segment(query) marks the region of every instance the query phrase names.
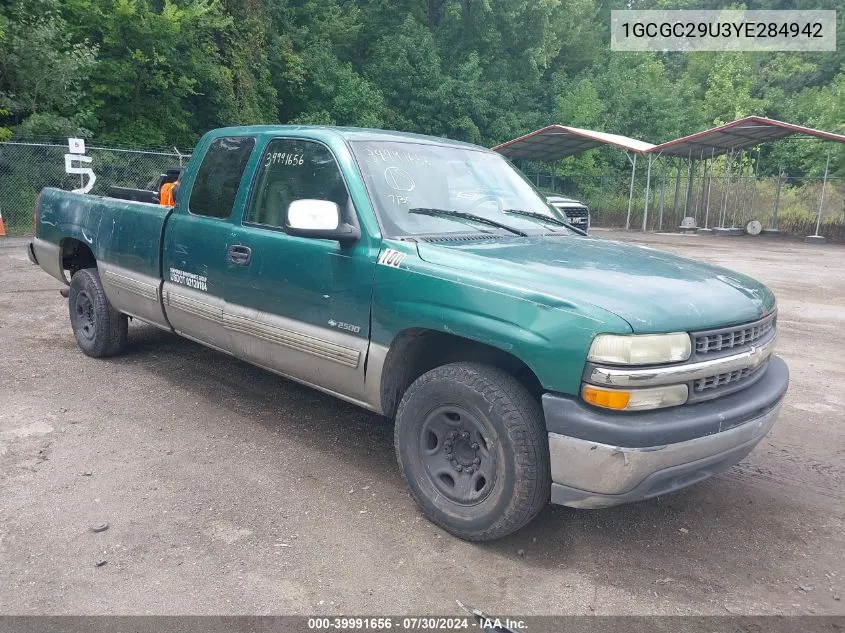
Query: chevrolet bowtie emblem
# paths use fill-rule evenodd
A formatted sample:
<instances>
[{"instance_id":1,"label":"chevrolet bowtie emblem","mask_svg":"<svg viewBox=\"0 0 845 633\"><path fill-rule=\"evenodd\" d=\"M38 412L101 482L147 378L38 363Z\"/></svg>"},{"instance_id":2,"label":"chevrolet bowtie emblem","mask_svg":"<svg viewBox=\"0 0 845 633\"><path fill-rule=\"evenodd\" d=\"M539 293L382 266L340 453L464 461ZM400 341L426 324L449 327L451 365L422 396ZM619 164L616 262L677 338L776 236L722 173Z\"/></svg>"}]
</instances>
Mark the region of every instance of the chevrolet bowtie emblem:
<instances>
[{"instance_id":1,"label":"chevrolet bowtie emblem","mask_svg":"<svg viewBox=\"0 0 845 633\"><path fill-rule=\"evenodd\" d=\"M765 358L764 349L756 347L752 347L749 354L749 363L750 367L755 368L759 366L763 362Z\"/></svg>"}]
</instances>

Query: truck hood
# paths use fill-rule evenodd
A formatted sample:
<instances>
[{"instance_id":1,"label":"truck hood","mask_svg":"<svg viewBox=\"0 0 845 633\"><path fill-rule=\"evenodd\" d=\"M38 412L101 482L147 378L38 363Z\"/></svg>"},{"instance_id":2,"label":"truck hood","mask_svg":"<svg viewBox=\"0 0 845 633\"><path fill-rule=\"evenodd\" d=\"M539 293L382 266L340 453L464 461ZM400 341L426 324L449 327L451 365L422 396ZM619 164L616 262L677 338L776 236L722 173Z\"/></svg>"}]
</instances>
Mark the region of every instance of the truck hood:
<instances>
[{"instance_id":1,"label":"truck hood","mask_svg":"<svg viewBox=\"0 0 845 633\"><path fill-rule=\"evenodd\" d=\"M577 305L590 304L613 313L628 322L635 333L651 333L708 329L756 320L774 308L774 296L764 285L744 275L723 268L694 261L649 248L597 238L564 235L521 238L499 238L466 242L453 241L419 242L417 247L420 258L429 263L471 273L474 277L489 279L495 284L508 287L516 295L527 292L549 297L550 303L564 301Z\"/></svg>"}]
</instances>

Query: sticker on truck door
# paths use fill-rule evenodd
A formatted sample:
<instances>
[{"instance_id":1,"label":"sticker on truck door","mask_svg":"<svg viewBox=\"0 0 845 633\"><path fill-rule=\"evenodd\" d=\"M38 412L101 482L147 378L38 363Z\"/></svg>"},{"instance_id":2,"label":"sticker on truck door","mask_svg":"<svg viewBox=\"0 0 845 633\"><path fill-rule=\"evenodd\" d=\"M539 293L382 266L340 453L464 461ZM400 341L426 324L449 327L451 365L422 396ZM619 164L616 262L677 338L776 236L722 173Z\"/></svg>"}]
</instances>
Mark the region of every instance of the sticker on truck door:
<instances>
[{"instance_id":1,"label":"sticker on truck door","mask_svg":"<svg viewBox=\"0 0 845 633\"><path fill-rule=\"evenodd\" d=\"M378 259L378 264L398 268L406 256L404 253L391 249L387 249L381 253Z\"/></svg>"},{"instance_id":2,"label":"sticker on truck door","mask_svg":"<svg viewBox=\"0 0 845 633\"><path fill-rule=\"evenodd\" d=\"M170 273L170 280L174 283L207 292L207 277L184 271L170 267L169 271Z\"/></svg>"}]
</instances>

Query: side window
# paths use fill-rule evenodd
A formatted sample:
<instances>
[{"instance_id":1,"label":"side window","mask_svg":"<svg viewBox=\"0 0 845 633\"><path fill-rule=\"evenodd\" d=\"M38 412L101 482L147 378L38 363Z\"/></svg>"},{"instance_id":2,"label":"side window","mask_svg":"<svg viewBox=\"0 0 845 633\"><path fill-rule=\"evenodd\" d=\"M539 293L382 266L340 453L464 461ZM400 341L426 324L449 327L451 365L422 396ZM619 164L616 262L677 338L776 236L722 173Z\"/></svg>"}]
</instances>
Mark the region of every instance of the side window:
<instances>
[{"instance_id":1,"label":"side window","mask_svg":"<svg viewBox=\"0 0 845 633\"><path fill-rule=\"evenodd\" d=\"M189 211L194 214L224 219L230 217L235 199L247 162L255 144L255 139L251 137L221 137L213 141L206 152L193 185L189 202Z\"/></svg>"},{"instance_id":2,"label":"side window","mask_svg":"<svg viewBox=\"0 0 845 633\"><path fill-rule=\"evenodd\" d=\"M268 143L259 167L251 203L245 221L251 223L282 228L286 211L291 202L301 199L316 199L333 201L344 210L349 197L339 169L332 154L325 146L312 141L293 139L277 139Z\"/></svg>"}]
</instances>

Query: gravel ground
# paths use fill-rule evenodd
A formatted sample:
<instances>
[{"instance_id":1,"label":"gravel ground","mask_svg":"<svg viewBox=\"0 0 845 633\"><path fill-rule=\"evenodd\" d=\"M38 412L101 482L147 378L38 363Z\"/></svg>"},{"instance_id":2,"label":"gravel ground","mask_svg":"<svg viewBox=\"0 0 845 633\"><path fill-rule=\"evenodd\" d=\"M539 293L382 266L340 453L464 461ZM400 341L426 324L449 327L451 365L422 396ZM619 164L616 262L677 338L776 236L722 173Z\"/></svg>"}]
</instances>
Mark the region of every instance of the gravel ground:
<instances>
[{"instance_id":1,"label":"gravel ground","mask_svg":"<svg viewBox=\"0 0 845 633\"><path fill-rule=\"evenodd\" d=\"M549 506L526 530L493 544L465 544L422 519L404 488L393 454L390 421L148 326L132 324L130 351L121 357L99 362L81 354L73 338L59 284L27 261L21 238L0 239L0 614L457 614L455 599L498 614L845 614L845 367L845 248L763 239L602 233L598 235L633 241L730 267L761 279L777 293L780 307L780 352L790 365L793 380L778 425L752 454L732 470L673 495L610 510L580 511ZM108 522L105 532L91 529Z\"/></svg>"}]
</instances>

